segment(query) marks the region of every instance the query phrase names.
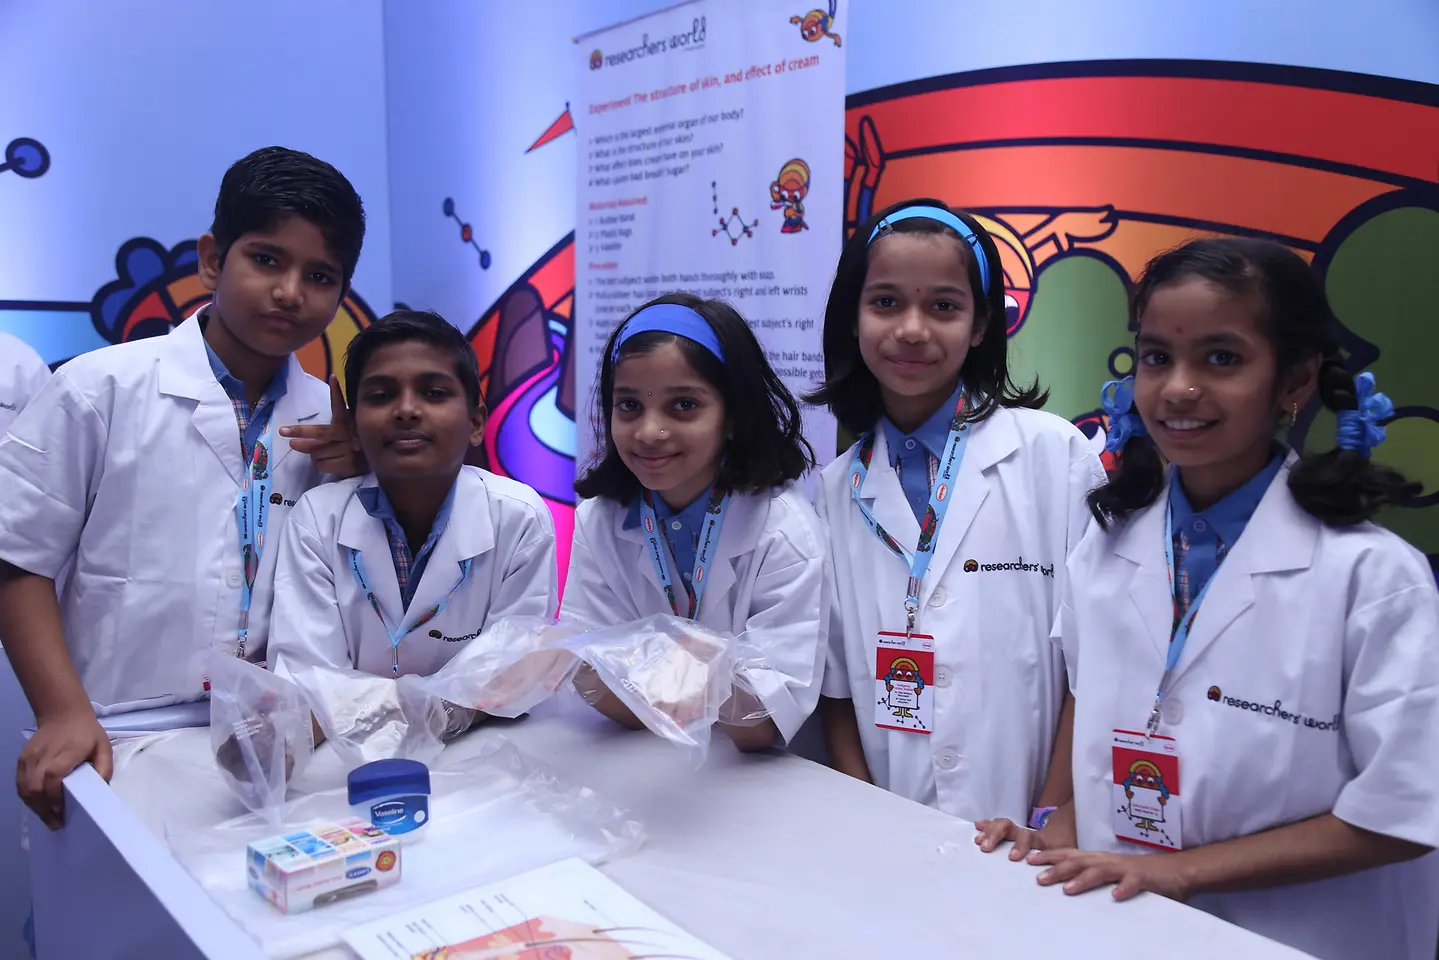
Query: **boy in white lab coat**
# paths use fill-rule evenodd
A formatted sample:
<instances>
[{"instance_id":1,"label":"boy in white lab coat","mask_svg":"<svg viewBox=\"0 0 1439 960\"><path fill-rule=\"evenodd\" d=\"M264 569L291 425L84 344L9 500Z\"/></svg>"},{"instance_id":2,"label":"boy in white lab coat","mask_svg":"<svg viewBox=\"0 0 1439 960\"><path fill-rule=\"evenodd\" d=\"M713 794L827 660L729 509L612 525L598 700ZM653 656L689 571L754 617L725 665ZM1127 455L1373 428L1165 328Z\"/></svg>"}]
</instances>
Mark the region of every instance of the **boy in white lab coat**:
<instances>
[{"instance_id":1,"label":"boy in white lab coat","mask_svg":"<svg viewBox=\"0 0 1439 960\"><path fill-rule=\"evenodd\" d=\"M4 432L51 376L50 370L38 353L22 340L8 333L0 332L0 433Z\"/></svg>"},{"instance_id":2,"label":"boy in white lab coat","mask_svg":"<svg viewBox=\"0 0 1439 960\"><path fill-rule=\"evenodd\" d=\"M552 616L558 604L554 525L544 502L531 487L463 463L469 448L482 442L486 416L475 354L461 332L436 314L405 310L392 313L359 333L349 346L345 366L353 441L374 473L317 487L300 498L281 534L271 632L271 661L277 673L287 676L310 664L385 676L434 673L487 626L507 616ZM449 708L447 735L462 733L475 716L462 708Z\"/></svg>"},{"instance_id":3,"label":"boy in white lab coat","mask_svg":"<svg viewBox=\"0 0 1439 960\"><path fill-rule=\"evenodd\" d=\"M199 275L214 298L167 336L116 345L80 356L62 367L0 439L0 628L3 643L37 718L37 732L21 753L16 785L22 798L52 828L63 820L61 780L79 763L90 761L103 776L111 774L111 743L96 717L199 699L204 695L203 654L216 645L258 662L264 660L274 564L265 533L282 523L292 503L327 472L353 472L349 443L324 424L333 406L325 384L305 374L292 354L321 334L333 318L357 265L364 234L363 204L349 181L332 166L303 153L272 146L234 163L223 177L211 230L199 239ZM57 603L54 578L73 559L73 570Z\"/></svg>"}]
</instances>

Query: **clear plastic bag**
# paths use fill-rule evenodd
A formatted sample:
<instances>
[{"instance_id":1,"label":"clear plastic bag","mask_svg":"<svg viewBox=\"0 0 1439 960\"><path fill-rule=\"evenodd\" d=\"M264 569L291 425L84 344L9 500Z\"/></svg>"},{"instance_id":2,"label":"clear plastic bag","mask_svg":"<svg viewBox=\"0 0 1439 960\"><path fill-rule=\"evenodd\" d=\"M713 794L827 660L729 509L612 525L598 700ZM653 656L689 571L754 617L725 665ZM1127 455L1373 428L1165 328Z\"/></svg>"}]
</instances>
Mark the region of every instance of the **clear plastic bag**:
<instances>
[{"instance_id":1,"label":"clear plastic bag","mask_svg":"<svg viewBox=\"0 0 1439 960\"><path fill-rule=\"evenodd\" d=\"M590 627L578 621L533 617L515 617L496 621L468 643L434 675L416 681L425 692L443 701L494 716L513 718L523 715L570 682L580 662L567 645Z\"/></svg>"},{"instance_id":2,"label":"clear plastic bag","mask_svg":"<svg viewBox=\"0 0 1439 960\"><path fill-rule=\"evenodd\" d=\"M246 844L318 822L349 817L348 797L343 786L300 797L289 807L279 828L251 814L216 825L165 828L165 837L175 855L213 899L273 958L297 957L338 945L342 932L364 921L410 909L455 893L569 857L578 857L595 864L636 851L646 838L642 826L591 789L568 782L499 735L470 746L471 740L446 751L431 768L431 818L423 832L402 842L400 884L350 900L333 903L302 914L286 916L247 887L243 856Z\"/></svg>"},{"instance_id":3,"label":"clear plastic bag","mask_svg":"<svg viewBox=\"0 0 1439 960\"><path fill-rule=\"evenodd\" d=\"M653 615L639 620L593 630L576 637L570 645L589 668L576 677L576 688L592 704L607 692L614 695L646 728L691 753L697 766L706 758L713 724L719 719L721 706L731 698L733 682L730 638L693 622L669 615Z\"/></svg>"},{"instance_id":4,"label":"clear plastic bag","mask_svg":"<svg viewBox=\"0 0 1439 960\"><path fill-rule=\"evenodd\" d=\"M302 690L327 740L351 769L375 760L402 757L428 763L441 753L443 736L448 720L442 701L425 690L420 677L404 676L396 679L337 668L300 663L288 668L295 682Z\"/></svg>"},{"instance_id":5,"label":"clear plastic bag","mask_svg":"<svg viewBox=\"0 0 1439 960\"><path fill-rule=\"evenodd\" d=\"M314 749L309 709L305 696L296 684L225 652L215 651L207 664L211 688L211 715L210 736L212 751L226 782L247 808L274 824L282 818L287 789L291 780L303 773Z\"/></svg>"}]
</instances>

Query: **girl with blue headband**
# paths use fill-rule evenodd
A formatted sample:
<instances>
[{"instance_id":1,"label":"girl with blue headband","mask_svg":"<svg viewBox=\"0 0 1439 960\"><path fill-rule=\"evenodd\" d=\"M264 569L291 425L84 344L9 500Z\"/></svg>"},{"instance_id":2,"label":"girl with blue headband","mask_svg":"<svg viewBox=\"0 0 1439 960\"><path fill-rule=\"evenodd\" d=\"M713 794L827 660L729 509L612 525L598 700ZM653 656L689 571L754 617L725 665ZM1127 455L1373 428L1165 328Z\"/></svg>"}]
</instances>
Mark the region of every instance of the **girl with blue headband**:
<instances>
[{"instance_id":1,"label":"girl with blue headband","mask_svg":"<svg viewBox=\"0 0 1439 960\"><path fill-rule=\"evenodd\" d=\"M1409 501L1419 488L1370 458L1394 409L1367 373L1354 377L1339 352L1341 329L1316 275L1296 253L1269 241L1205 238L1152 260L1134 292L1137 373L1106 388L1110 449L1121 455L1118 471L1089 498L1097 522L1071 555L1065 602L1054 632L1064 651L1076 703L1070 732L1074 795L1037 835L1004 823L982 824L981 847L1015 838L1011 857L1049 866L1037 879L1075 893L1113 884L1116 900L1148 890L1183 901L1319 958L1431 960L1439 931L1439 860L1427 855L1439 841L1439 659L1439 593L1427 558L1370 520L1381 507ZM1336 449L1305 456L1276 442L1276 430L1303 417L1314 395L1337 417Z\"/></svg>"},{"instance_id":2,"label":"girl with blue headband","mask_svg":"<svg viewBox=\"0 0 1439 960\"><path fill-rule=\"evenodd\" d=\"M725 727L740 750L753 750L791 739L812 711L818 698L829 615L825 590L826 537L812 506L792 485L814 464L813 452L802 436L799 406L772 369L746 321L728 304L677 292L647 303L616 328L603 352L596 401L597 457L574 486L580 497L563 604L565 613L605 626L670 613L745 639L768 667L751 678L768 720ZM576 682L602 713L632 728L640 724L618 698L594 686L598 678L586 670Z\"/></svg>"},{"instance_id":3,"label":"girl with blue headband","mask_svg":"<svg viewBox=\"0 0 1439 960\"><path fill-rule=\"evenodd\" d=\"M1065 419L1034 409L1045 399L1038 387L1016 388L1009 375L1003 266L994 242L978 219L925 198L892 206L859 227L842 252L826 309L824 339L826 380L810 401L826 404L857 443L823 471L818 508L829 523L838 625L833 626L820 709L831 763L836 769L967 820L1008 816L1020 822L1069 795L1067 766L1060 765L1047 786L1055 736L1066 701L1064 662L1048 636L1058 607L1066 554L1089 523L1084 496L1103 479L1103 470L1082 434Z\"/></svg>"}]
</instances>

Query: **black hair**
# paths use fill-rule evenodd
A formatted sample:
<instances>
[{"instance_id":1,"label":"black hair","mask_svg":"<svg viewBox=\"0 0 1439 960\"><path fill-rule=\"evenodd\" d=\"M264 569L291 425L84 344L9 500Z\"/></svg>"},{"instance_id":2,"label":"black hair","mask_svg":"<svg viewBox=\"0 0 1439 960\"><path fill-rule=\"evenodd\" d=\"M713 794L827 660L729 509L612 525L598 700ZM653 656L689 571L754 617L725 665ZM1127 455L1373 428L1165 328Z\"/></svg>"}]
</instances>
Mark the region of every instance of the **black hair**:
<instances>
[{"instance_id":1,"label":"black hair","mask_svg":"<svg viewBox=\"0 0 1439 960\"><path fill-rule=\"evenodd\" d=\"M370 325L362 328L350 342L345 353L344 367L350 410L356 408L356 394L367 364L375 352L383 346L405 342L422 342L449 356L462 386L471 412L480 406L480 378L477 359L471 344L457 328L436 313L406 309L392 312Z\"/></svg>"},{"instance_id":2,"label":"black hair","mask_svg":"<svg viewBox=\"0 0 1439 960\"><path fill-rule=\"evenodd\" d=\"M760 493L798 480L815 462L814 452L803 435L799 405L771 366L753 331L735 308L724 302L678 292L658 297L631 313L630 317L655 304L675 304L695 310L717 335L725 358L723 363L704 347L684 337L659 331L635 334L620 346L620 358L646 354L666 343L675 342L692 368L719 392L724 402L729 435L724 445L717 484L740 493ZM623 328L622 322L606 341L594 400L596 451L601 451L575 484L575 491L582 498L605 497L628 505L643 490L639 481L622 461L610 435L615 370L614 345Z\"/></svg>"},{"instance_id":3,"label":"black hair","mask_svg":"<svg viewBox=\"0 0 1439 960\"><path fill-rule=\"evenodd\" d=\"M985 324L981 342L970 349L959 373L975 402L967 408L966 419L974 422L988 417L997 407L1041 407L1048 398L1037 382L1019 389L1009 377L1007 351L1007 322L1001 261L993 239L972 215L951 209L938 200L921 198L894 204L862 223L847 241L840 256L826 306L823 336L825 379L821 386L803 398L810 404L827 406L843 428L857 437L871 431L884 412L879 382L863 361L857 335L861 297L869 267L869 239L876 226L889 215L907 207L926 206L949 210L973 231L989 269L990 289L983 293L978 260L970 243L949 227L933 220L915 217L899 221L892 226L893 232L949 236L956 240L974 296L976 322Z\"/></svg>"},{"instance_id":4,"label":"black hair","mask_svg":"<svg viewBox=\"0 0 1439 960\"><path fill-rule=\"evenodd\" d=\"M1292 250L1271 241L1237 238L1204 238L1188 242L1150 260L1133 293L1130 322L1134 330L1157 289L1198 277L1238 296L1257 294L1263 306L1259 325L1274 346L1276 361L1276 391L1284 376L1318 356L1317 394L1324 407L1336 412L1358 408L1353 376L1340 352L1341 325L1328 303L1322 283L1308 264ZM1390 468L1373 462L1360 452L1337 448L1321 454L1304 456L1290 471L1288 486L1296 502L1308 513L1330 526L1350 525L1371 519L1382 506L1411 501L1423 488ZM1155 502L1164 486L1162 460L1154 441L1146 435L1129 438L1107 483L1088 494L1090 512L1104 528Z\"/></svg>"},{"instance_id":5,"label":"black hair","mask_svg":"<svg viewBox=\"0 0 1439 960\"><path fill-rule=\"evenodd\" d=\"M215 237L221 267L232 245L246 233L270 230L287 216L300 216L319 229L332 253L339 259L343 274L343 287L347 290L360 256L365 230L365 217L362 201L352 185L335 167L308 154L277 146L259 149L233 164L225 173L215 205L211 234Z\"/></svg>"}]
</instances>

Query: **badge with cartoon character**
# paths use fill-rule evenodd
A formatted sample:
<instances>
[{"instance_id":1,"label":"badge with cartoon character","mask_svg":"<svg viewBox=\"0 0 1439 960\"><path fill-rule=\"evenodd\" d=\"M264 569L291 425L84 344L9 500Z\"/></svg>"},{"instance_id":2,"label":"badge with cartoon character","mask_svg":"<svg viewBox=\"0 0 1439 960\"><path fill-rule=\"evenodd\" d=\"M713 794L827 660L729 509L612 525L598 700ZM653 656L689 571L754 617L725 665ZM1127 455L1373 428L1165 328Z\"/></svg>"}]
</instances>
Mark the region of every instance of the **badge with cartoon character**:
<instances>
[{"instance_id":1,"label":"badge with cartoon character","mask_svg":"<svg viewBox=\"0 0 1439 960\"><path fill-rule=\"evenodd\" d=\"M1181 811L1178 749L1173 738L1161 736L1148 737L1139 732L1115 730L1113 734L1113 788L1114 804L1113 823L1116 836L1121 840L1166 850L1181 850Z\"/></svg>"},{"instance_id":2,"label":"badge with cartoon character","mask_svg":"<svg viewBox=\"0 0 1439 960\"><path fill-rule=\"evenodd\" d=\"M928 635L881 632L877 639L875 692L876 696L875 723L878 727L928 735L933 729L934 640Z\"/></svg>"}]
</instances>

